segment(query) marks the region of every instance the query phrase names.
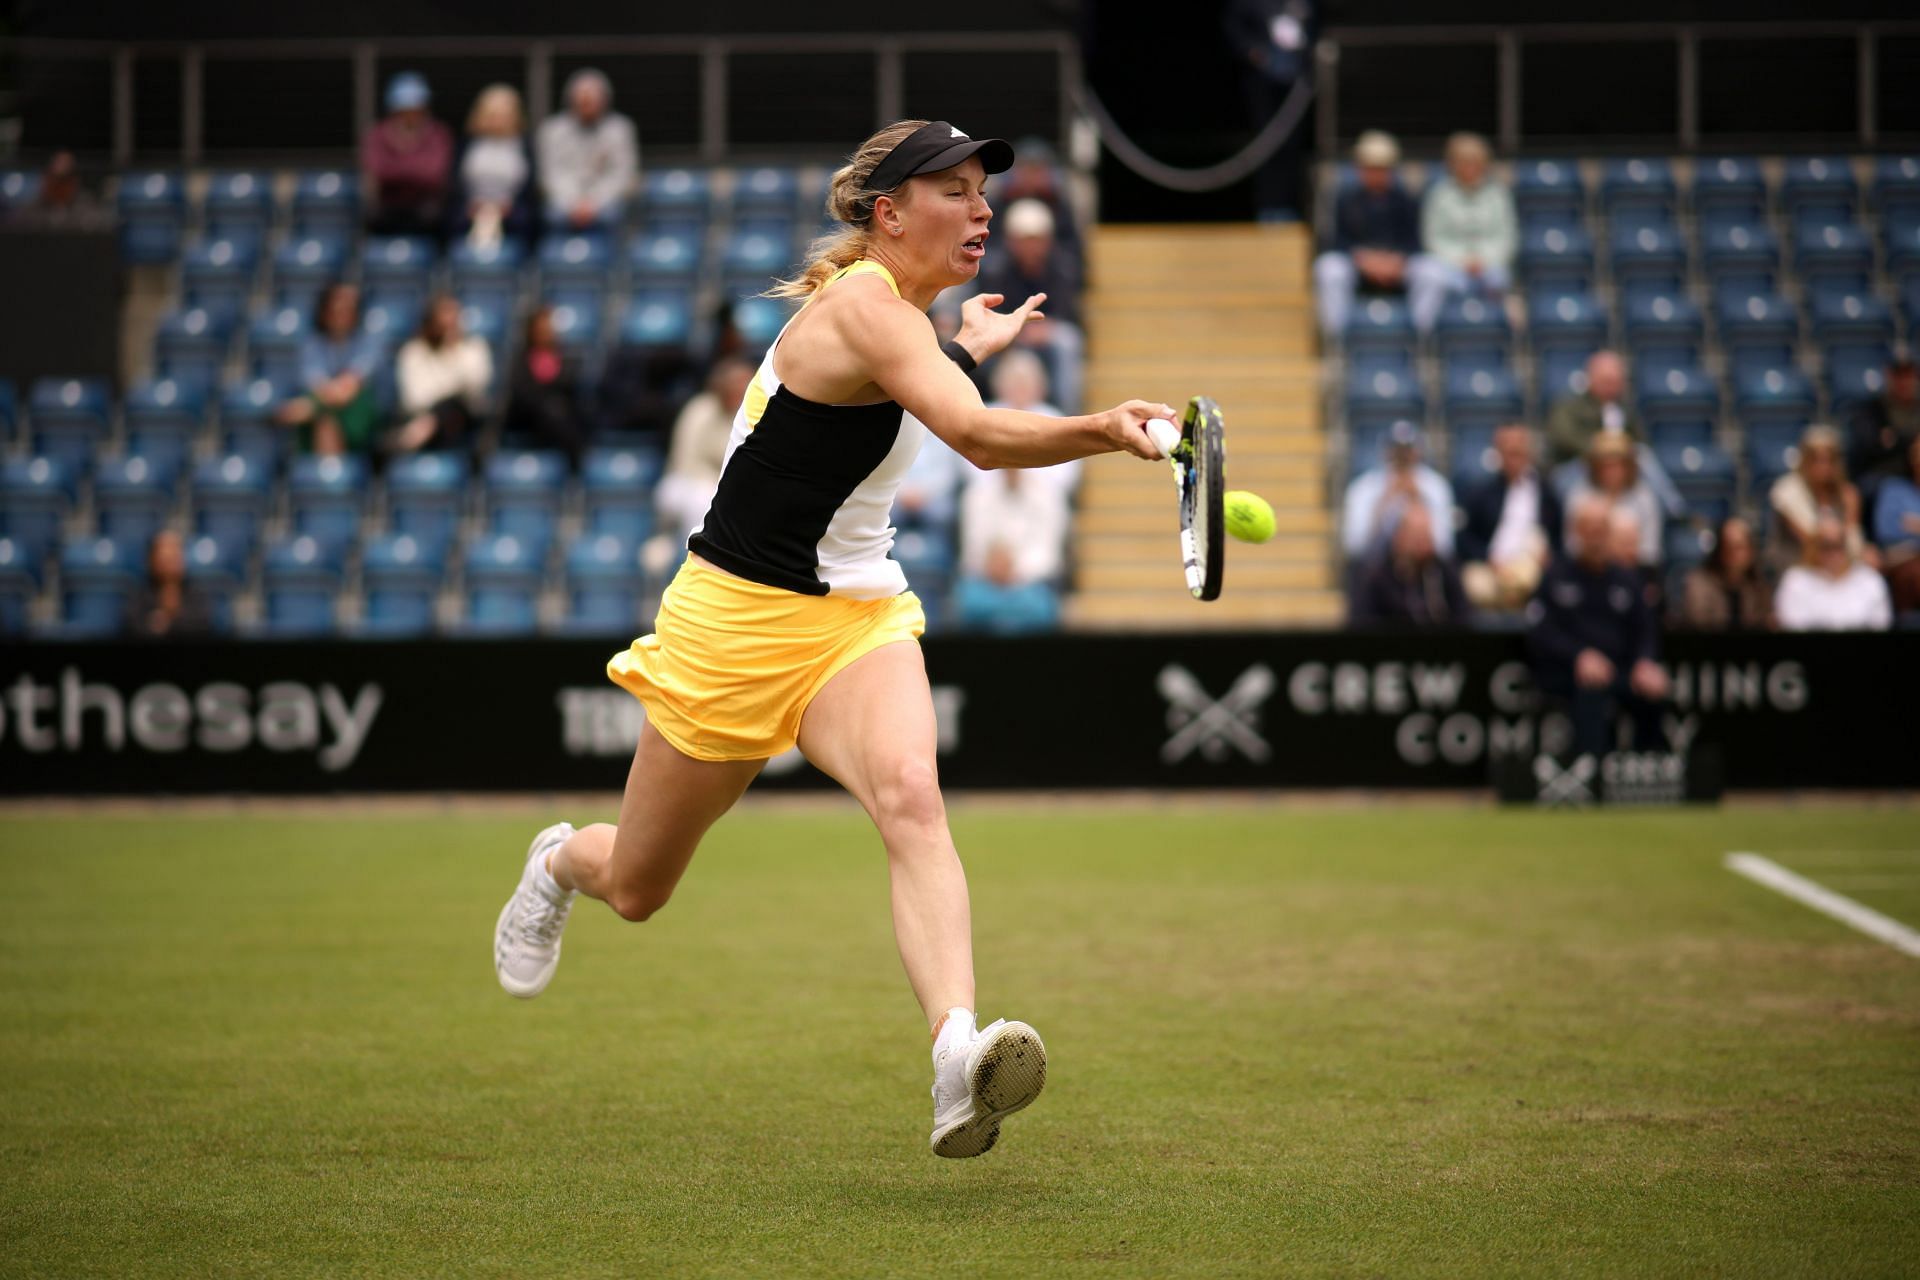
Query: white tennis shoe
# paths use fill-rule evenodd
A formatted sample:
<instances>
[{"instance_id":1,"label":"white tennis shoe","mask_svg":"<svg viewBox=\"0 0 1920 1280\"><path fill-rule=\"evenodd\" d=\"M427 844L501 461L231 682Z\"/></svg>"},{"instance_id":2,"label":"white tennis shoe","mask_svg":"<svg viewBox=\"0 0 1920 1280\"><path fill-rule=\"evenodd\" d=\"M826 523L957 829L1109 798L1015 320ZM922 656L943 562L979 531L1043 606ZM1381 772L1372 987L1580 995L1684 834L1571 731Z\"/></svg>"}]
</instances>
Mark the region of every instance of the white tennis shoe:
<instances>
[{"instance_id":1,"label":"white tennis shoe","mask_svg":"<svg viewBox=\"0 0 1920 1280\"><path fill-rule=\"evenodd\" d=\"M1001 1120L1033 1103L1046 1083L1046 1048L1035 1030L1026 1023L1000 1020L978 1030L971 1039L941 1052L935 1059L934 1118L930 1143L935 1155L952 1159L984 1155L998 1140Z\"/></svg>"},{"instance_id":2,"label":"white tennis shoe","mask_svg":"<svg viewBox=\"0 0 1920 1280\"><path fill-rule=\"evenodd\" d=\"M500 985L514 997L529 998L539 995L550 982L559 960L562 934L576 893L559 889L545 866L550 853L575 832L571 824L559 823L540 832L532 841L518 886L498 917L494 947L494 961Z\"/></svg>"}]
</instances>

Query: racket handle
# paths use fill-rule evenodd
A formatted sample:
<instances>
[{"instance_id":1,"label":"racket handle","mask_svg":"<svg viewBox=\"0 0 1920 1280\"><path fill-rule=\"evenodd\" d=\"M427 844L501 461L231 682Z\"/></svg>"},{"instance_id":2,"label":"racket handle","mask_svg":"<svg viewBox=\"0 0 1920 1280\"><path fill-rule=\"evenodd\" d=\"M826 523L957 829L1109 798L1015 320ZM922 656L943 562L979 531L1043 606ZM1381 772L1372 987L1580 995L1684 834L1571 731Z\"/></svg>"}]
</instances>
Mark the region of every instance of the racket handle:
<instances>
[{"instance_id":1,"label":"racket handle","mask_svg":"<svg viewBox=\"0 0 1920 1280\"><path fill-rule=\"evenodd\" d=\"M1170 457L1181 440L1181 429L1170 421L1163 419L1149 419L1144 425L1149 436L1160 450L1163 457Z\"/></svg>"}]
</instances>

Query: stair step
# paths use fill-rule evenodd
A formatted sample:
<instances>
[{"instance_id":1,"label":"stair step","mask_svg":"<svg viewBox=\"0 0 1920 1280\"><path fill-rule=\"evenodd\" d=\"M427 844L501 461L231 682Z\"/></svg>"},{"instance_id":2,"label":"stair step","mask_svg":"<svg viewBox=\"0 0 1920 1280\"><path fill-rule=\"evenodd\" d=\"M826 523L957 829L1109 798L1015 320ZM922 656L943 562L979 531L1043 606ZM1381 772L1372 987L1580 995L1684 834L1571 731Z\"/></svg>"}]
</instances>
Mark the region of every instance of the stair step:
<instances>
[{"instance_id":1,"label":"stair step","mask_svg":"<svg viewBox=\"0 0 1920 1280\"><path fill-rule=\"evenodd\" d=\"M1085 522L1076 534L1076 562L1084 565L1162 564L1177 551L1178 541L1174 512L1169 508L1147 530L1118 532ZM1277 534L1265 544L1232 544L1230 564L1309 566L1324 570L1326 559L1325 530L1312 531Z\"/></svg>"},{"instance_id":2,"label":"stair step","mask_svg":"<svg viewBox=\"0 0 1920 1280\"><path fill-rule=\"evenodd\" d=\"M1179 561L1170 549L1159 560L1135 563L1103 564L1081 564L1076 573L1076 585L1084 592L1153 590L1163 584L1179 585L1182 571ZM1280 562L1276 564L1244 562L1247 558L1229 554L1224 580L1227 588L1237 590L1300 589L1318 590L1330 587L1329 570L1323 565Z\"/></svg>"},{"instance_id":3,"label":"stair step","mask_svg":"<svg viewBox=\"0 0 1920 1280\"><path fill-rule=\"evenodd\" d=\"M1176 582L1162 591L1107 592L1075 595L1066 602L1065 615L1069 626L1079 629L1213 630L1273 626L1332 625L1342 617L1343 602L1335 591L1264 592L1236 595L1230 583L1219 599L1211 602L1196 601Z\"/></svg>"},{"instance_id":4,"label":"stair step","mask_svg":"<svg viewBox=\"0 0 1920 1280\"><path fill-rule=\"evenodd\" d=\"M1134 549L1123 546L1131 537L1152 538L1176 538L1176 513L1169 493L1166 501L1156 506L1108 505L1085 507L1076 515L1075 526L1077 531L1087 536L1089 546L1094 535L1122 546L1121 554L1133 555ZM1331 528L1330 514L1322 508L1295 508L1276 510L1276 536L1266 547L1277 548L1282 554L1293 555L1294 537L1301 537L1298 546L1314 546L1324 552L1325 539Z\"/></svg>"}]
</instances>

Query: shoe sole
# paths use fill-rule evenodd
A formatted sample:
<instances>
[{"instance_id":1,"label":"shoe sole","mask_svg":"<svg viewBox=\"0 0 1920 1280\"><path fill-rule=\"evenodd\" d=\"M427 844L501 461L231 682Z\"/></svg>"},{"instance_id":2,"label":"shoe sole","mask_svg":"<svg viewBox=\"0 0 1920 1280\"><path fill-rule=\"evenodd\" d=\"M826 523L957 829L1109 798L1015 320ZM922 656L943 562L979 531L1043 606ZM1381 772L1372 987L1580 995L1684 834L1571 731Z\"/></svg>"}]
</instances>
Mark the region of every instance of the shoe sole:
<instances>
[{"instance_id":1,"label":"shoe sole","mask_svg":"<svg viewBox=\"0 0 1920 1280\"><path fill-rule=\"evenodd\" d=\"M496 958L496 976L501 986L509 995L521 999L531 999L542 993L549 984L557 966L560 954L560 945L556 944L553 961L534 983L523 986L515 983L500 967ZM568 824L556 824L539 832L531 843L523 865L523 881L525 876L525 862L530 862L536 850L557 828ZM499 939L520 888L517 884L515 893L503 908L496 922L495 956L498 955Z\"/></svg>"},{"instance_id":2,"label":"shoe sole","mask_svg":"<svg viewBox=\"0 0 1920 1280\"><path fill-rule=\"evenodd\" d=\"M933 1154L946 1158L972 1158L989 1152L998 1141L1001 1120L1033 1104L1046 1083L1047 1063L1045 1046L1034 1029L1023 1023L1010 1023L994 1034L971 1067L968 1083L974 1113L932 1136Z\"/></svg>"}]
</instances>

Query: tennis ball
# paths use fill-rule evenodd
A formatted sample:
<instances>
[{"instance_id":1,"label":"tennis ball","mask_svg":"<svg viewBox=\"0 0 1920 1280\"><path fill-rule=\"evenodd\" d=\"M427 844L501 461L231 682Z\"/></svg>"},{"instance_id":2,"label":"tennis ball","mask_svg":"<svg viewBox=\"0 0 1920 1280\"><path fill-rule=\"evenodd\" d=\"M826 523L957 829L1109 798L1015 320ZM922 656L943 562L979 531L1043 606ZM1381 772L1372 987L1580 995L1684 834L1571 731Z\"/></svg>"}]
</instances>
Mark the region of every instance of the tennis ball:
<instances>
[{"instance_id":1,"label":"tennis ball","mask_svg":"<svg viewBox=\"0 0 1920 1280\"><path fill-rule=\"evenodd\" d=\"M1227 491L1223 500L1226 530L1233 538L1252 543L1264 543L1274 535L1276 527L1274 512L1269 504L1257 495L1247 490Z\"/></svg>"}]
</instances>

